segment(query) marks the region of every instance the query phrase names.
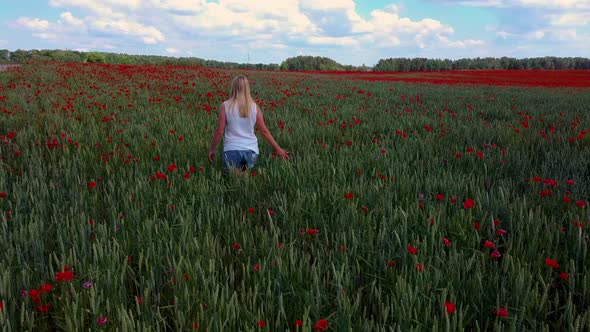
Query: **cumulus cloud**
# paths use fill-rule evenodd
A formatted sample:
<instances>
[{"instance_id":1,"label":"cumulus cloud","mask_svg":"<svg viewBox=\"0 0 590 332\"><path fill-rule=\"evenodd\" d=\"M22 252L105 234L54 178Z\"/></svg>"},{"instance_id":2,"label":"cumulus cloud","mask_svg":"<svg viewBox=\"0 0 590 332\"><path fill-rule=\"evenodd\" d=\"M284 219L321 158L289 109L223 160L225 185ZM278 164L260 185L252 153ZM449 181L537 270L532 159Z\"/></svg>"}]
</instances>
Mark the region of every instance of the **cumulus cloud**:
<instances>
[{"instance_id":1,"label":"cumulus cloud","mask_svg":"<svg viewBox=\"0 0 590 332\"><path fill-rule=\"evenodd\" d=\"M302 49L308 54L321 50L321 53L343 55L351 49L366 54L369 49L385 53L409 48L426 50L443 48L458 49L483 45L484 41L473 38L458 40L454 38L455 30L449 23L433 18L407 18L398 6L391 4L383 8L374 10L365 17L360 16L354 0L258 0L254 1L232 0L221 0L214 2L203 0L47 0L51 6L63 9L58 20L51 22L44 19L23 17L15 22L18 27L29 30L37 38L60 43L59 47L92 49L97 46L101 49L117 49L155 45L161 45L160 50L169 54L188 54L192 51L198 56L207 57L200 52L207 51L211 54L231 54L257 52L258 49L266 49L282 55L292 56Z\"/></svg>"},{"instance_id":2,"label":"cumulus cloud","mask_svg":"<svg viewBox=\"0 0 590 332\"><path fill-rule=\"evenodd\" d=\"M44 30L48 29L50 25L49 21L36 18L22 17L18 18L15 23L19 26L30 29L35 30Z\"/></svg>"}]
</instances>

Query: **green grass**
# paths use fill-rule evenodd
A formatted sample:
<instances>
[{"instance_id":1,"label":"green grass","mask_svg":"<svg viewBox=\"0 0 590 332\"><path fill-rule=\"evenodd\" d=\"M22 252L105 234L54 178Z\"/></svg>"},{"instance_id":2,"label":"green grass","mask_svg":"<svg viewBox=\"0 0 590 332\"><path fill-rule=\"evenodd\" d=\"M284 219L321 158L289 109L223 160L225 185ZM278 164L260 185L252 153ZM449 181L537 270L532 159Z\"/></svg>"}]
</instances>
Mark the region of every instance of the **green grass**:
<instances>
[{"instance_id":1,"label":"green grass","mask_svg":"<svg viewBox=\"0 0 590 332\"><path fill-rule=\"evenodd\" d=\"M272 148L259 137L261 153L253 176L223 177L219 158L209 166L207 152L216 122L217 107L227 96L234 72L174 67L130 67L44 64L24 67L20 72L0 73L0 135L6 136L0 146L0 190L8 196L0 199L0 300L5 304L0 315L1 330L143 330L191 330L194 322L206 331L296 330L294 322L300 318L309 332L319 319L327 319L333 331L585 330L590 327L590 285L587 229L574 226L589 221L588 209L576 206L577 201L587 201L590 190L590 136L579 133L590 128L589 114L590 94L585 90L468 86L445 86L322 79L315 75L246 72L273 136L292 156L290 163L271 159ZM20 293L52 283L53 291L41 295L41 304L51 303L48 313L40 313L32 297ZM76 276L69 282L55 282L55 277L67 264ZM536 176L557 181L557 187L549 188L542 182L526 181ZM485 240L493 241L502 256L494 260ZM446 315L444 302L456 303L457 312ZM477 203L473 209L464 209L462 203L470 197ZM560 262L557 270L545 264L546 257ZM167 174L167 179L149 179L158 171ZM499 308L507 308L508 318L495 315ZM300 234L308 229L319 229L319 235ZM419 254L409 255L408 244L419 249ZM551 189L552 196L540 197L543 189ZM168 164L177 164L178 170L168 173ZM98 317L107 317L106 325L97 324ZM570 276L567 282L558 276L563 272ZM569 190L572 203L563 202ZM277 122L284 121L285 129L280 131ZM54 138L60 146L48 148ZM445 247L442 237L452 242ZM540 136L543 129L550 139Z\"/></svg>"}]
</instances>

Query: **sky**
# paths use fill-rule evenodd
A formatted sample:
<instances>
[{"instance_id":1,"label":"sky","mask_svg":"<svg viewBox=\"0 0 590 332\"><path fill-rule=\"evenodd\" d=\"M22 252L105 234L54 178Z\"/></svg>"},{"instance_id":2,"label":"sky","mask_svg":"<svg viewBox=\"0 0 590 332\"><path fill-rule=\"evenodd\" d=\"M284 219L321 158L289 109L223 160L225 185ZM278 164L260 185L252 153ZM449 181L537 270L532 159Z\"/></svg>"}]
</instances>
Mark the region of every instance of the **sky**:
<instances>
[{"instance_id":1,"label":"sky","mask_svg":"<svg viewBox=\"0 0 590 332\"><path fill-rule=\"evenodd\" d=\"M375 65L379 59L392 57L463 58L485 57L590 56L590 0L403 0L399 1L375 0L91 0L0 0L0 49L61 49L201 58L244 63L280 63L288 57L300 55L326 56L343 64L360 65Z\"/></svg>"}]
</instances>

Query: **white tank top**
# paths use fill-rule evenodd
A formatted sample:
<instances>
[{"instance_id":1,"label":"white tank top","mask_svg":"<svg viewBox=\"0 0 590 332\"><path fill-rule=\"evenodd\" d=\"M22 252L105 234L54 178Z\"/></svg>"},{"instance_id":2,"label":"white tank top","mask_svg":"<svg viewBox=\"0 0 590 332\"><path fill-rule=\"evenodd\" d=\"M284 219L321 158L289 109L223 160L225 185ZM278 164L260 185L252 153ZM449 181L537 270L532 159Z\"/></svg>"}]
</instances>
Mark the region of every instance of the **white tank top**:
<instances>
[{"instance_id":1,"label":"white tank top","mask_svg":"<svg viewBox=\"0 0 590 332\"><path fill-rule=\"evenodd\" d=\"M224 147L223 151L242 150L249 150L253 151L257 154L259 154L258 143L257 137L254 133L254 129L256 124L257 109L256 104L252 101L249 117L243 118L240 117L237 103L234 104L232 109L228 108L232 106L229 101L225 101L226 125L224 139Z\"/></svg>"}]
</instances>

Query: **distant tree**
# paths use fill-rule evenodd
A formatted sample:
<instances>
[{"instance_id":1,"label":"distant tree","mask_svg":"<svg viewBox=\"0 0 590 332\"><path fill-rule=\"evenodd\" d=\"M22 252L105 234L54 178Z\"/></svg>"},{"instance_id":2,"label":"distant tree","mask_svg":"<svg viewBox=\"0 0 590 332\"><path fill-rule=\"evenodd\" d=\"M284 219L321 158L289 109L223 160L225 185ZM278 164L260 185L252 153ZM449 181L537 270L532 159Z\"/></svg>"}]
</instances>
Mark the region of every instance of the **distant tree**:
<instances>
[{"instance_id":1,"label":"distant tree","mask_svg":"<svg viewBox=\"0 0 590 332\"><path fill-rule=\"evenodd\" d=\"M331 71L344 70L344 66L331 59L326 57L308 56L298 56L289 58L282 62L281 67L280 65L281 70L290 70L294 71L305 70L326 70Z\"/></svg>"},{"instance_id":2,"label":"distant tree","mask_svg":"<svg viewBox=\"0 0 590 332\"><path fill-rule=\"evenodd\" d=\"M6 49L0 49L0 61L8 61L10 58L10 51Z\"/></svg>"},{"instance_id":3,"label":"distant tree","mask_svg":"<svg viewBox=\"0 0 590 332\"><path fill-rule=\"evenodd\" d=\"M10 60L14 62L21 63L25 63L31 59L31 52L29 51L18 49L10 54Z\"/></svg>"},{"instance_id":4,"label":"distant tree","mask_svg":"<svg viewBox=\"0 0 590 332\"><path fill-rule=\"evenodd\" d=\"M104 63L106 62L106 58L105 55L102 54L97 52L90 52L92 53L88 53L87 56L86 61L90 63Z\"/></svg>"}]
</instances>

